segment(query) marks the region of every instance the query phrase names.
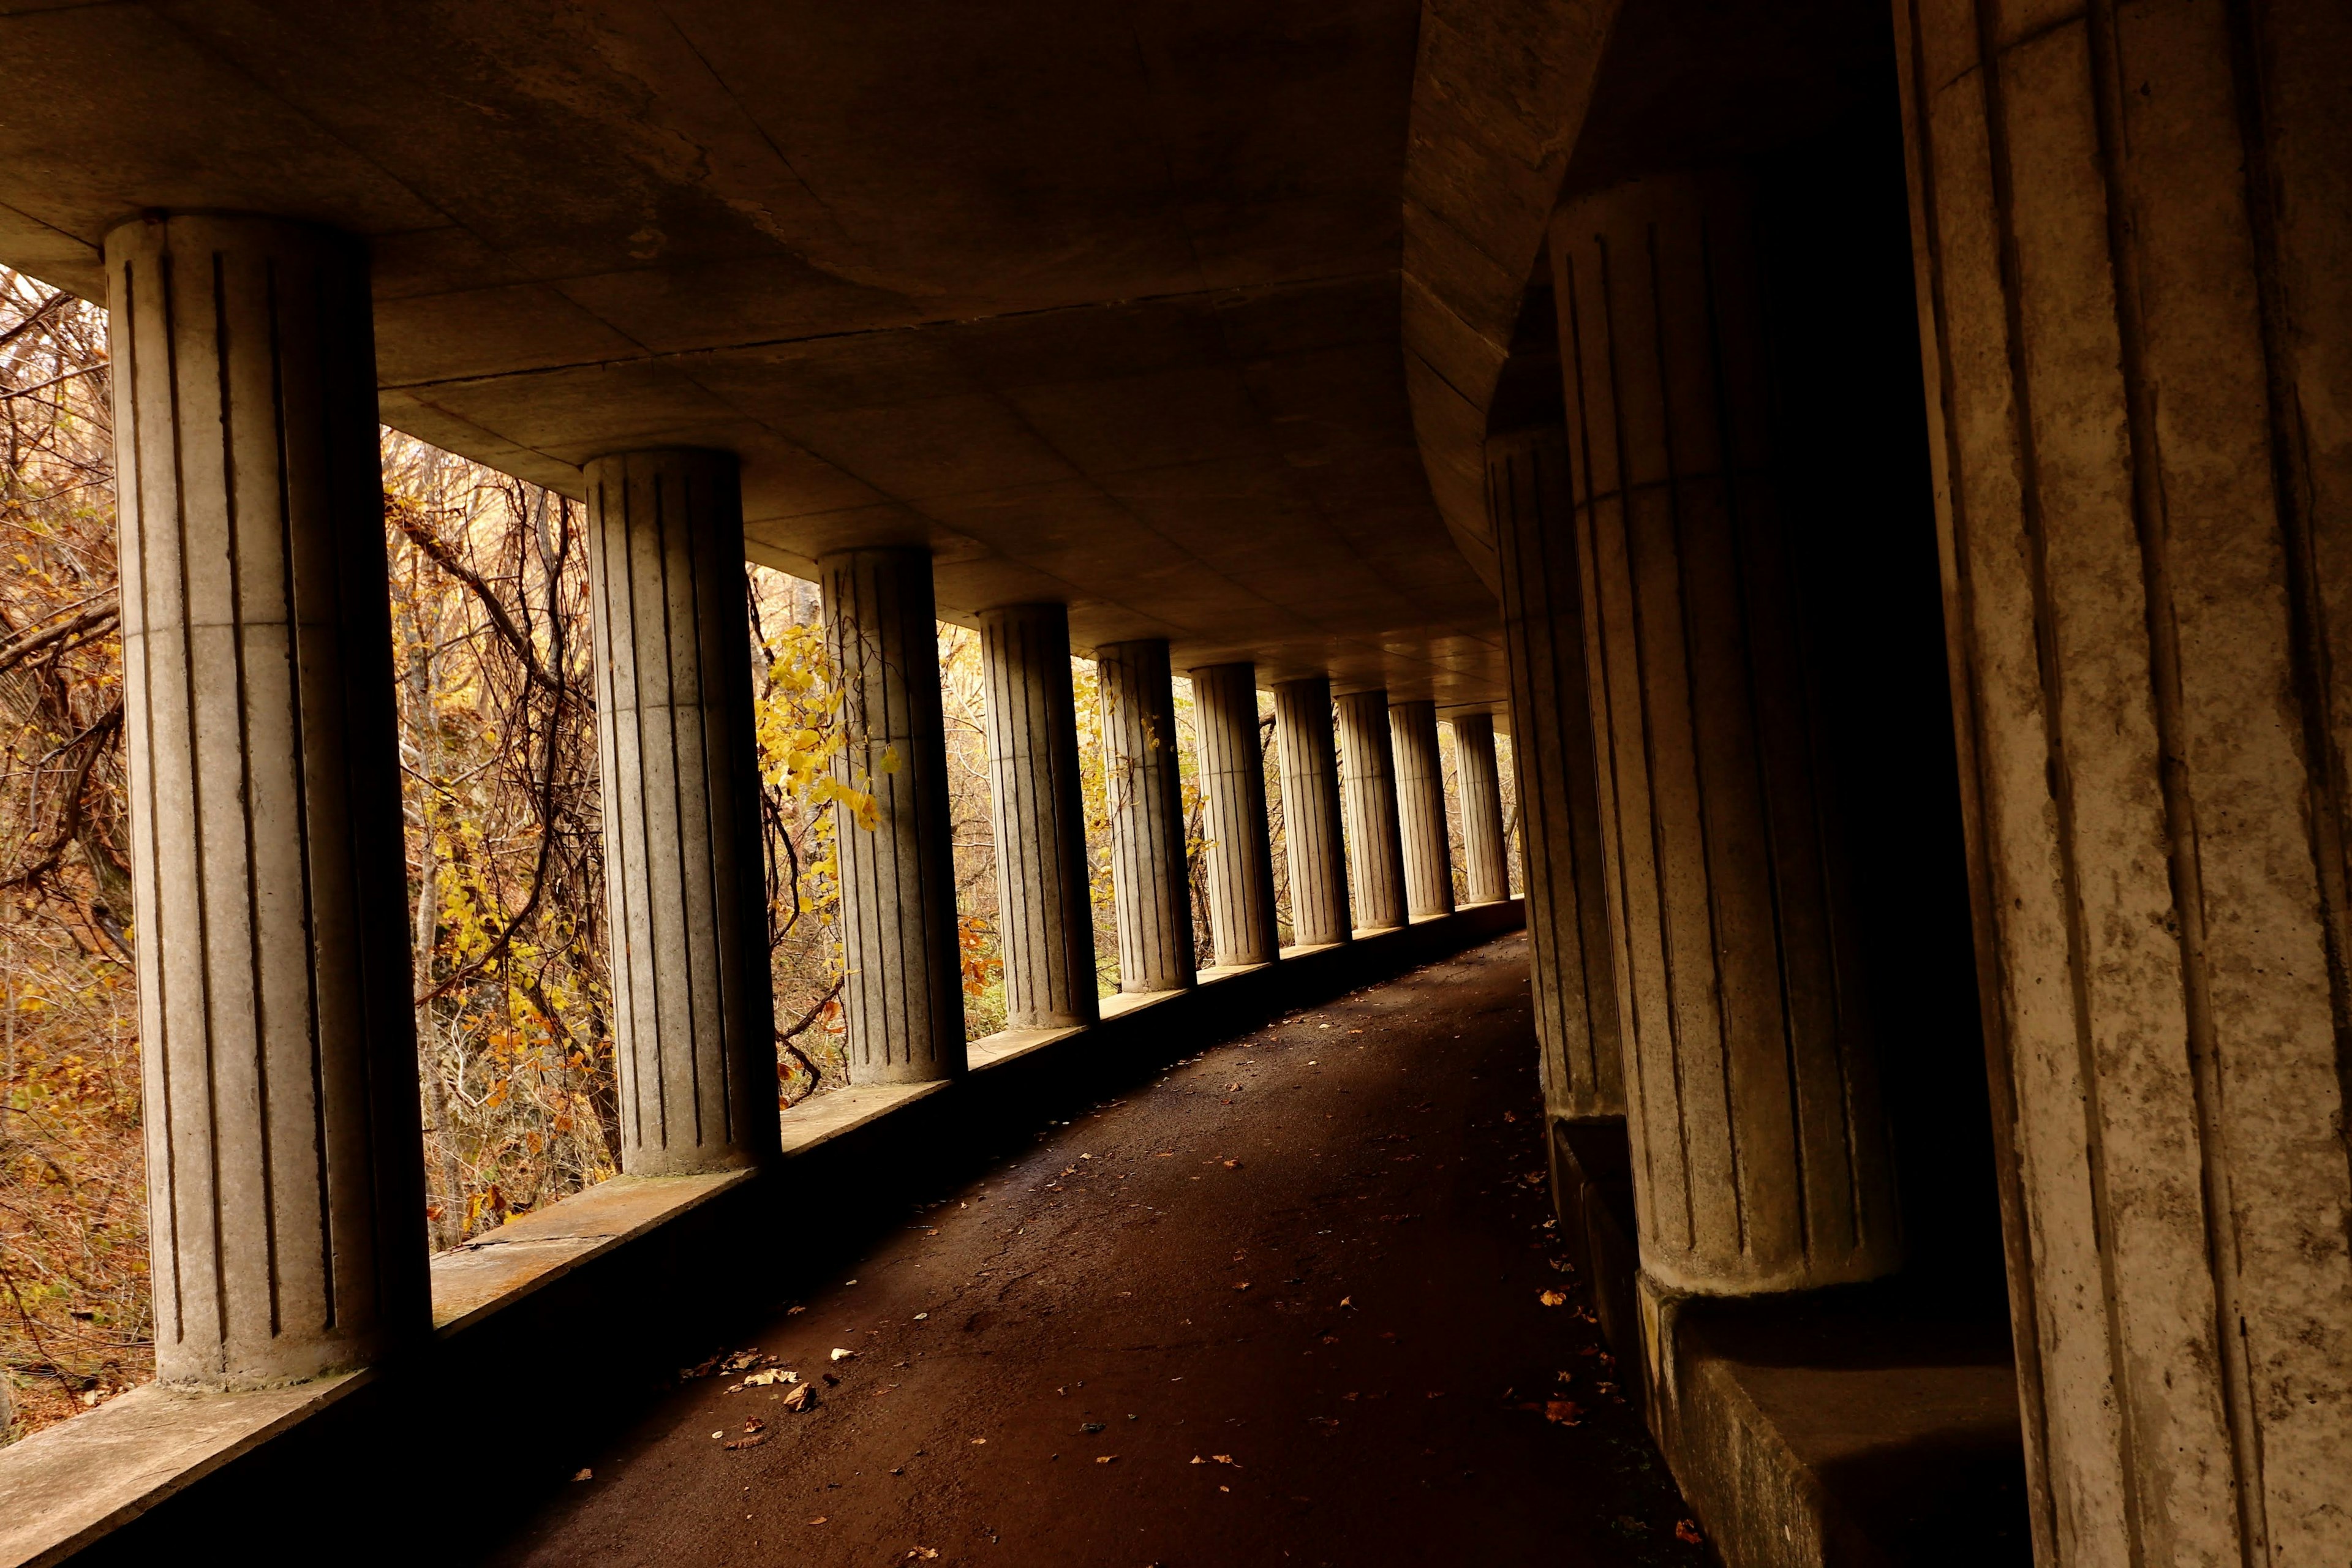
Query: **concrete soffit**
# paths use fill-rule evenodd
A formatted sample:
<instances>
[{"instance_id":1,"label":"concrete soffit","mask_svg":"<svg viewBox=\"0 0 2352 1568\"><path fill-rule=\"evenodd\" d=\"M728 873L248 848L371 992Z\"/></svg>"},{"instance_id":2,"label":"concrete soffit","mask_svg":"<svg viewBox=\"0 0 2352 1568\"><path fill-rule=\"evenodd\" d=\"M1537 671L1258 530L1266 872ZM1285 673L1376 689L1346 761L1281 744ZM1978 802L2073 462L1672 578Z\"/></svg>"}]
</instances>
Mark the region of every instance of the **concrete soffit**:
<instances>
[{"instance_id":1,"label":"concrete soffit","mask_svg":"<svg viewBox=\"0 0 2352 1568\"><path fill-rule=\"evenodd\" d=\"M1402 336L1410 409L1433 494L1451 534L1487 586L1499 593L1499 577L1484 497L1484 445L1497 384L1510 352L1523 304L1619 9L1618 0L1432 0L1424 6L1412 93L1403 193Z\"/></svg>"}]
</instances>

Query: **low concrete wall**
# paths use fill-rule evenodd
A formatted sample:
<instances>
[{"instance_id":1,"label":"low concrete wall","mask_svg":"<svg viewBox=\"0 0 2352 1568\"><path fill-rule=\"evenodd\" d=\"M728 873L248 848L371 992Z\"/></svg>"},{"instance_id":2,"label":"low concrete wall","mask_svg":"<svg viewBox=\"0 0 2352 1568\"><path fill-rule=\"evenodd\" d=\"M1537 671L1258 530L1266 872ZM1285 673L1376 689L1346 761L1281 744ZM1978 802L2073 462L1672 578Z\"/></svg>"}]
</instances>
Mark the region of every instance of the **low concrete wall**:
<instances>
[{"instance_id":1,"label":"low concrete wall","mask_svg":"<svg viewBox=\"0 0 2352 1568\"><path fill-rule=\"evenodd\" d=\"M145 1387L0 1452L0 1565L141 1563L208 1546L236 1559L406 1563L471 1556L476 1542L565 1480L558 1454L577 1452L579 1434L620 1428L676 1375L744 1324L764 1317L929 1193L959 1179L1054 1118L1134 1085L1171 1062L1278 1016L1382 980L1521 927L1520 903L1483 904L1332 947L1286 950L1279 963L1206 973L1198 989L1115 999L1101 1024L1069 1030L1010 1032L973 1043L970 1075L955 1082L842 1089L784 1114L784 1156L773 1171L614 1180L521 1218L432 1260L436 1334L424 1352L368 1370L263 1393L216 1395Z\"/></svg>"}]
</instances>

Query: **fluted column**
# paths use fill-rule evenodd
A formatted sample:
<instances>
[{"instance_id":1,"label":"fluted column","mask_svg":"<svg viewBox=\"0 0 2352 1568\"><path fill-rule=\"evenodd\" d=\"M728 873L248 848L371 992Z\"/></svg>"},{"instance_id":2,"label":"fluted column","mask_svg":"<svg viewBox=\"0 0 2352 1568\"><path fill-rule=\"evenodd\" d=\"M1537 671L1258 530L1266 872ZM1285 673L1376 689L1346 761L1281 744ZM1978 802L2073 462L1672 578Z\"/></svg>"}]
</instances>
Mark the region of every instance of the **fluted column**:
<instances>
[{"instance_id":1,"label":"fluted column","mask_svg":"<svg viewBox=\"0 0 2352 1568\"><path fill-rule=\"evenodd\" d=\"M1337 739L1347 835L1348 866L1357 928L1383 929L1403 925L1407 921L1403 856L1399 820L1397 784L1385 690L1345 694L1337 700Z\"/></svg>"},{"instance_id":2,"label":"fluted column","mask_svg":"<svg viewBox=\"0 0 2352 1568\"><path fill-rule=\"evenodd\" d=\"M1008 1027L1060 1027L1093 1022L1099 1016L1066 609L1048 603L990 610L981 616L1000 935Z\"/></svg>"},{"instance_id":3,"label":"fluted column","mask_svg":"<svg viewBox=\"0 0 2352 1568\"><path fill-rule=\"evenodd\" d=\"M1275 688L1278 759L1280 763L1286 865L1295 942L1301 947L1349 942L1352 938L1339 786L1329 681L1321 676L1280 682Z\"/></svg>"},{"instance_id":4,"label":"fluted column","mask_svg":"<svg viewBox=\"0 0 2352 1568\"><path fill-rule=\"evenodd\" d=\"M1279 954L1255 667L1246 662L1198 668L1191 672L1207 837L1211 928L1216 961L1222 965L1272 963Z\"/></svg>"},{"instance_id":5,"label":"fluted column","mask_svg":"<svg viewBox=\"0 0 2352 1568\"><path fill-rule=\"evenodd\" d=\"M359 243L322 230L258 218L174 216L123 224L104 243L112 331L123 655L156 1365L163 1383L253 1387L365 1363L429 1331L421 1135L367 263Z\"/></svg>"},{"instance_id":6,"label":"fluted column","mask_svg":"<svg viewBox=\"0 0 2352 1568\"><path fill-rule=\"evenodd\" d=\"M2352 683L2352 207L2344 170L2352 138L2352 10L2323 0L2087 7L2026 22L1973 0L1896 6L1945 595L2038 1562L2046 1568L2352 1562L2352 1169L2346 1161L2347 957Z\"/></svg>"},{"instance_id":7,"label":"fluted column","mask_svg":"<svg viewBox=\"0 0 2352 1568\"><path fill-rule=\"evenodd\" d=\"M777 1147L774 1041L738 465L731 453L672 448L607 456L587 464L590 575L623 1169L631 1174L676 1174L751 1165Z\"/></svg>"},{"instance_id":8,"label":"fluted column","mask_svg":"<svg viewBox=\"0 0 2352 1568\"><path fill-rule=\"evenodd\" d=\"M1423 699L1391 704L1390 714L1396 777L1396 790L1408 913L1414 917L1450 913L1455 907L1449 829L1434 702Z\"/></svg>"},{"instance_id":9,"label":"fluted column","mask_svg":"<svg viewBox=\"0 0 2352 1568\"><path fill-rule=\"evenodd\" d=\"M1599 813L1626 1024L1626 1092L1643 1271L1668 1289L1735 1293L1827 1285L1883 1275L1899 1260L1899 1227L1854 917L1826 782L1813 677L1804 663L1798 589L1772 486L1752 212L1742 185L1725 177L1651 179L1571 204L1556 221L1555 255L1564 286L1568 425L1575 436L1573 563L1564 446L1549 430L1490 455L1490 485L1506 496L1514 544L1503 551L1514 641L1530 645L1539 623L1562 642L1549 668L1570 668L1577 631L1591 654L1591 725L1601 745ZM1513 710L1528 719L1522 775L1538 773L1546 727L1576 728L1564 700L1530 690ZM1585 625L1577 629L1566 608L1580 576Z\"/></svg>"},{"instance_id":10,"label":"fluted column","mask_svg":"<svg viewBox=\"0 0 2352 1568\"><path fill-rule=\"evenodd\" d=\"M1584 620L1568 507L1566 433L1556 426L1492 437L1487 446L1487 501L1500 563L1504 635L1512 690L1513 748L1542 1079L1550 1115L1574 1119L1626 1113L1616 939L1612 936L1604 864L1593 714L1588 690Z\"/></svg>"},{"instance_id":11,"label":"fluted column","mask_svg":"<svg viewBox=\"0 0 2352 1568\"><path fill-rule=\"evenodd\" d=\"M1507 833L1502 810L1494 725L1491 714L1463 714L1451 721L1455 743L1456 774L1463 820L1464 857L1466 901L1473 904L1498 901L1509 896Z\"/></svg>"},{"instance_id":12,"label":"fluted column","mask_svg":"<svg viewBox=\"0 0 2352 1568\"><path fill-rule=\"evenodd\" d=\"M1196 973L1181 781L1168 644L1160 638L1104 645L1097 649L1106 775L1113 832L1113 885L1119 941L1121 991L1136 993L1181 989L1194 984Z\"/></svg>"},{"instance_id":13,"label":"fluted column","mask_svg":"<svg viewBox=\"0 0 2352 1568\"><path fill-rule=\"evenodd\" d=\"M843 696L840 721L845 742L834 765L836 780L872 800L871 816L849 800L835 804L835 820L841 875L845 1014L852 1082L919 1082L960 1075L967 1063L931 561L920 548L868 548L833 552L818 560L828 648Z\"/></svg>"}]
</instances>

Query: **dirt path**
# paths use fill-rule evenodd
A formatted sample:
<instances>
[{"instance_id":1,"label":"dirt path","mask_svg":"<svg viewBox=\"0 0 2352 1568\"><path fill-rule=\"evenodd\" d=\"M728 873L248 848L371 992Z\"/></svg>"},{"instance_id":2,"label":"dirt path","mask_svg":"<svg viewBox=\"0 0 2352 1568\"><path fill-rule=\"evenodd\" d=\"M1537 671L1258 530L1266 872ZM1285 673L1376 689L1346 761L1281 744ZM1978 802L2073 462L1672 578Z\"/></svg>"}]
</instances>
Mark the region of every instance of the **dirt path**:
<instances>
[{"instance_id":1,"label":"dirt path","mask_svg":"<svg viewBox=\"0 0 2352 1568\"><path fill-rule=\"evenodd\" d=\"M1703 1551L1675 1537L1684 1510L1633 1409L1617 1401L1580 1290L1552 1265L1523 937L1514 937L1207 1051L1127 1100L1052 1130L1026 1154L929 1207L804 1302L741 1340L815 1385L814 1408L789 1412L790 1383L740 1388L740 1373L686 1381L620 1444L580 1458L592 1472L519 1534L501 1562L557 1564L970 1564L1194 1568L1231 1565L1699 1563Z\"/></svg>"}]
</instances>

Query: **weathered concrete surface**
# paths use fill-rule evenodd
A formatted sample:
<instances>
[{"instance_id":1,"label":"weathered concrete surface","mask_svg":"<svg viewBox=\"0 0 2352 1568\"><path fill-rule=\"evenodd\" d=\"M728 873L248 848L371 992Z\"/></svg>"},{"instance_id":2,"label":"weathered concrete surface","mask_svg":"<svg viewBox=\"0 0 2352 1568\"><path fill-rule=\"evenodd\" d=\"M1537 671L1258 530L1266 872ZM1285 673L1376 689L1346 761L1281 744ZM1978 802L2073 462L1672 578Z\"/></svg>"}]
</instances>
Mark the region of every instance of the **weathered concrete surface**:
<instances>
[{"instance_id":1,"label":"weathered concrete surface","mask_svg":"<svg viewBox=\"0 0 2352 1568\"><path fill-rule=\"evenodd\" d=\"M982 616L987 741L1007 1027L1054 1028L1092 1022L1099 1014L1066 609L1055 604L993 608Z\"/></svg>"},{"instance_id":2,"label":"weathered concrete surface","mask_svg":"<svg viewBox=\"0 0 2352 1568\"><path fill-rule=\"evenodd\" d=\"M1553 1115L1568 1119L1624 1114L1626 1100L1615 947L1608 910L1599 794L1606 787L1596 759L1580 584L1569 511L1568 451L1564 428L1556 417L1541 427L1497 437L1487 444L1487 494L1501 573L1505 637L1510 667L1513 758L1547 1092ZM1494 766L1490 734L1485 763Z\"/></svg>"},{"instance_id":3,"label":"weathered concrete surface","mask_svg":"<svg viewBox=\"0 0 2352 1568\"><path fill-rule=\"evenodd\" d=\"M1216 963L1224 966L1272 962L1279 948L1255 672L1253 665L1242 662L1190 670L1207 849L1211 934Z\"/></svg>"},{"instance_id":4,"label":"weathered concrete surface","mask_svg":"<svg viewBox=\"0 0 2352 1568\"><path fill-rule=\"evenodd\" d=\"M636 1175L667 1175L742 1167L775 1152L773 1028L749 637L742 578L740 501L735 458L725 453L658 449L598 458L587 466L591 621L596 657L596 706L612 952L623 1170Z\"/></svg>"},{"instance_id":5,"label":"weathered concrete surface","mask_svg":"<svg viewBox=\"0 0 2352 1568\"><path fill-rule=\"evenodd\" d=\"M1255 657L1272 678L1315 671L1454 702L1498 696L1501 661L1488 598L1433 509L1408 407L1400 339L1400 223L1419 0L1370 0L1303 12L1155 4L1127 14L1030 0L803 16L735 0L647 5L265 6L202 0L184 5L0 5L0 57L13 68L0 137L0 258L102 299L98 239L121 216L152 207L299 212L365 237L375 250L384 418L430 441L577 495L580 464L622 447L685 444L740 453L751 551L808 576L816 555L855 544L922 544L937 554L941 605L960 619L1001 603L1070 601L1077 644L1171 637L1183 668ZM428 113L458 83L463 110Z\"/></svg>"},{"instance_id":6,"label":"weathered concrete surface","mask_svg":"<svg viewBox=\"0 0 2352 1568\"><path fill-rule=\"evenodd\" d=\"M1274 688L1286 845L1286 867L1295 942L1301 947L1348 942L1351 934L1345 838L1341 824L1340 790L1328 679L1315 677L1277 683Z\"/></svg>"},{"instance_id":7,"label":"weathered concrete surface","mask_svg":"<svg viewBox=\"0 0 2352 1568\"><path fill-rule=\"evenodd\" d=\"M426 1331L424 1202L390 634L365 258L346 237L259 218L152 216L112 230L105 256L111 283L127 744L157 1369L163 1382L250 1387L363 1364Z\"/></svg>"},{"instance_id":8,"label":"weathered concrete surface","mask_svg":"<svg viewBox=\"0 0 2352 1568\"><path fill-rule=\"evenodd\" d=\"M1568 414L1579 457L1570 479L1599 777L1599 816L1624 1037L1626 1100L1644 1273L1674 1289L1736 1293L1828 1285L1880 1277L1899 1262L1902 1239L1855 900L1822 761L1826 728L1774 458L1752 194L1731 176L1649 178L1570 203L1554 226ZM1656 259L1635 272L1602 269L1630 245Z\"/></svg>"},{"instance_id":9,"label":"weathered concrete surface","mask_svg":"<svg viewBox=\"0 0 2352 1568\"><path fill-rule=\"evenodd\" d=\"M333 1404L373 1376L362 1372L338 1373L284 1387L222 1394L150 1384L16 1447L0 1503L0 1562L11 1568L50 1568L238 1458Z\"/></svg>"},{"instance_id":10,"label":"weathered concrete surface","mask_svg":"<svg viewBox=\"0 0 2352 1568\"><path fill-rule=\"evenodd\" d=\"M1463 826L1465 902L1484 903L1509 896L1508 847L1501 805L1500 778L1492 714L1459 714L1451 722L1455 742L1458 804Z\"/></svg>"},{"instance_id":11,"label":"weathered concrete surface","mask_svg":"<svg viewBox=\"0 0 2352 1568\"><path fill-rule=\"evenodd\" d=\"M1392 704L1391 713L1399 816L1409 914L1414 918L1451 912L1455 903L1447 806L1434 705L1423 699Z\"/></svg>"},{"instance_id":12,"label":"weathered concrete surface","mask_svg":"<svg viewBox=\"0 0 2352 1568\"><path fill-rule=\"evenodd\" d=\"M1106 780L1113 837L1113 889L1120 955L1120 991L1152 992L1181 989L1194 984L1196 967L1171 676L1166 642L1142 639L1097 648L1097 675Z\"/></svg>"},{"instance_id":13,"label":"weathered concrete surface","mask_svg":"<svg viewBox=\"0 0 2352 1568\"><path fill-rule=\"evenodd\" d=\"M2347 754L2352 587L2352 206L2343 175L2352 113L2336 63L2352 55L2352 18L2340 5L2132 5L2020 29L1968 0L1935 0L1905 16L1901 46L1922 330L1986 1023L1993 1061L2014 1311L2042 1561L2070 1564L2345 1562L2352 1551L2352 1170L2347 1170Z\"/></svg>"},{"instance_id":14,"label":"weathered concrete surface","mask_svg":"<svg viewBox=\"0 0 2352 1568\"><path fill-rule=\"evenodd\" d=\"M920 549L845 550L821 562L827 649L844 692L840 721L845 741L834 764L837 780L873 802L872 822L846 800L835 805L836 844L841 870L845 1018L853 1083L914 1082L958 1075L966 1062L961 982L930 558Z\"/></svg>"},{"instance_id":15,"label":"weathered concrete surface","mask_svg":"<svg viewBox=\"0 0 2352 1568\"><path fill-rule=\"evenodd\" d=\"M1404 862L1400 826L1397 783L1386 692L1375 691L1349 693L1336 699L1336 735L1348 853L1349 883L1355 924L1360 929L1381 929L1402 924L1408 920Z\"/></svg>"},{"instance_id":16,"label":"weathered concrete surface","mask_svg":"<svg viewBox=\"0 0 2352 1568\"><path fill-rule=\"evenodd\" d=\"M1213 1051L960 1189L806 1292L807 1311L750 1328L730 1344L759 1347L818 1384L815 1410L786 1413L778 1385L729 1394L723 1376L685 1384L620 1443L564 1448L562 1463L589 1468L497 1559L508 1563L876 1563L936 1551L941 1562L1456 1563L1699 1563L1703 1550L1673 1539L1682 1510L1576 1310L1541 1306L1539 1292L1561 1287L1539 1181L1543 1129L1528 1033L1524 945L1515 938L1312 1012ZM1554 1426L1524 1406L1558 1397L1580 1405L1580 1426ZM756 1419L765 1441L729 1452Z\"/></svg>"}]
</instances>

